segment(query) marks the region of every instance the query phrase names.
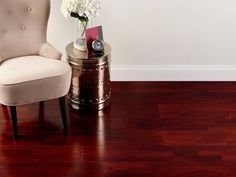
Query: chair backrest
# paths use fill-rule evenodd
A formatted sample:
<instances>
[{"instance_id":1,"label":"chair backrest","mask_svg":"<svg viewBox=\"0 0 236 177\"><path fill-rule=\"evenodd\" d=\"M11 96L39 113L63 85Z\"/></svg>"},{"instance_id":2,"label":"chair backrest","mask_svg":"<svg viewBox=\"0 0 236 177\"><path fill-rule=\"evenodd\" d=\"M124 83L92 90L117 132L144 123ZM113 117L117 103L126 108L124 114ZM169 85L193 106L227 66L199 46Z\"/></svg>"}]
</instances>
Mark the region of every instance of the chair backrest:
<instances>
[{"instance_id":1,"label":"chair backrest","mask_svg":"<svg viewBox=\"0 0 236 177\"><path fill-rule=\"evenodd\" d=\"M47 29L47 25L50 12L50 0L0 0L0 62L8 59L22 56L31 55L38 55L42 47L46 43Z\"/></svg>"}]
</instances>

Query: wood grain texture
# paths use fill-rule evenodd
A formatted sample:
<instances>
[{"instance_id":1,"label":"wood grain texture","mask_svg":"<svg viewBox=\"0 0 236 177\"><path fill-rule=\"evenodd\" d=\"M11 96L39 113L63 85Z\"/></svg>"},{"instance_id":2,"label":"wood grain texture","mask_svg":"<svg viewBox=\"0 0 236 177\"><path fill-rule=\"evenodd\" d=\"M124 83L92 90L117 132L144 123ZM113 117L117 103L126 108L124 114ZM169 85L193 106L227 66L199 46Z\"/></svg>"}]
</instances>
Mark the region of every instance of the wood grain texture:
<instances>
[{"instance_id":1,"label":"wood grain texture","mask_svg":"<svg viewBox=\"0 0 236 177\"><path fill-rule=\"evenodd\" d=\"M58 100L45 101L44 105L39 103L18 107L18 117L19 133L23 136L17 141L12 140L11 124L8 107L1 106L0 111L0 177L7 177L79 177L176 177L236 177L236 83L232 82L112 82L112 101L111 106L100 112L75 112L68 108L68 113L70 120L70 130L68 136L63 136L63 127L61 119Z\"/></svg>"}]
</instances>

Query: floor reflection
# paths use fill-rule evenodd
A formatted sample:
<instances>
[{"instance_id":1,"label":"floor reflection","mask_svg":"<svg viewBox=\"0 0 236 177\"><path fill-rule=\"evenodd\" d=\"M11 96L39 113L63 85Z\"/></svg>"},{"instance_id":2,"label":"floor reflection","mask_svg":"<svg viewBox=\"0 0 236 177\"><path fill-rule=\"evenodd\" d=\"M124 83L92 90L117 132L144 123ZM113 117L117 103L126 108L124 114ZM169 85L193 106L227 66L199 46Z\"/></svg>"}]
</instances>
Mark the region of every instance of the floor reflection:
<instances>
[{"instance_id":1,"label":"floor reflection","mask_svg":"<svg viewBox=\"0 0 236 177\"><path fill-rule=\"evenodd\" d=\"M104 113L103 111L99 111L98 114L98 125L97 125L98 127L97 132L98 130L97 134L97 138L98 146L97 144L98 152L98 153L100 157L104 157L105 145L105 123L104 119L105 119Z\"/></svg>"},{"instance_id":2,"label":"floor reflection","mask_svg":"<svg viewBox=\"0 0 236 177\"><path fill-rule=\"evenodd\" d=\"M53 117L47 115L47 110L44 114L44 106L42 103L36 108L39 110L38 114L32 115L32 108L26 109L27 106L23 107L24 110L29 117L28 118L24 117L24 120L19 123L19 130L22 137L18 140L13 142L11 135L11 129L10 116L7 108L3 108L2 113L6 124L1 134L0 156L0 160L3 164L0 168L1 174L10 176L19 177L24 176L30 172L39 172L33 176L56 176L60 177L71 176L99 176L96 174L103 175L103 165L100 160L104 159L105 151L105 140L106 124L110 119L110 108L98 112L86 113L80 113L69 110L70 124L71 122L70 132L68 136L63 136L62 126L57 126L58 124L53 121L61 121L59 113ZM20 164L21 168L18 167Z\"/></svg>"}]
</instances>

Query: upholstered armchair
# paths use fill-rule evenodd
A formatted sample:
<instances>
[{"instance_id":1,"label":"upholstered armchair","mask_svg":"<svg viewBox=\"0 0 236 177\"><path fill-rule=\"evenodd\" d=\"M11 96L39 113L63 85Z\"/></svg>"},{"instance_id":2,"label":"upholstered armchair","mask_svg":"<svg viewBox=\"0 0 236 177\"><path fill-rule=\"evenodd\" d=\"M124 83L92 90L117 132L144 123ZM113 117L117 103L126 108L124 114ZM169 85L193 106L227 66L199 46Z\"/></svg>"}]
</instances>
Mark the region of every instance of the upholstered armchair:
<instances>
[{"instance_id":1,"label":"upholstered armchair","mask_svg":"<svg viewBox=\"0 0 236 177\"><path fill-rule=\"evenodd\" d=\"M57 51L54 47L47 42L47 26L50 9L50 0L0 0L0 104L10 107L13 130L13 137L18 138L17 119L16 106L58 98L60 101L60 106L64 129L67 130L68 128L65 105L65 96L68 92L70 86L71 76L71 70L70 66L61 60L61 53Z\"/></svg>"}]
</instances>

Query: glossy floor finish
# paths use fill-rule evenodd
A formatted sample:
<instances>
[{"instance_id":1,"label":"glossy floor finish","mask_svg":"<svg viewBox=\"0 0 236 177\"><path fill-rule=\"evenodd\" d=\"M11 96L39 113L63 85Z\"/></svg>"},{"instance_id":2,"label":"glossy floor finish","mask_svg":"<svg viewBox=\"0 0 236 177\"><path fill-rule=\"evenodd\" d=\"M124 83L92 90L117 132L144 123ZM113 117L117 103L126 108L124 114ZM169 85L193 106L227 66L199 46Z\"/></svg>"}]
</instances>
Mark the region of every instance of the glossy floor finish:
<instances>
[{"instance_id":1,"label":"glossy floor finish","mask_svg":"<svg viewBox=\"0 0 236 177\"><path fill-rule=\"evenodd\" d=\"M63 132L58 100L47 101L44 105L35 104L18 107L18 118L21 137L17 142L12 140L11 126L8 109L4 107L0 108L0 177L7 177L123 177L220 177L236 177L236 82L205 82L130 82L124 83L114 82L112 86L112 105L101 112L77 113L68 108L71 126L69 136L63 136Z\"/></svg>"}]
</instances>

